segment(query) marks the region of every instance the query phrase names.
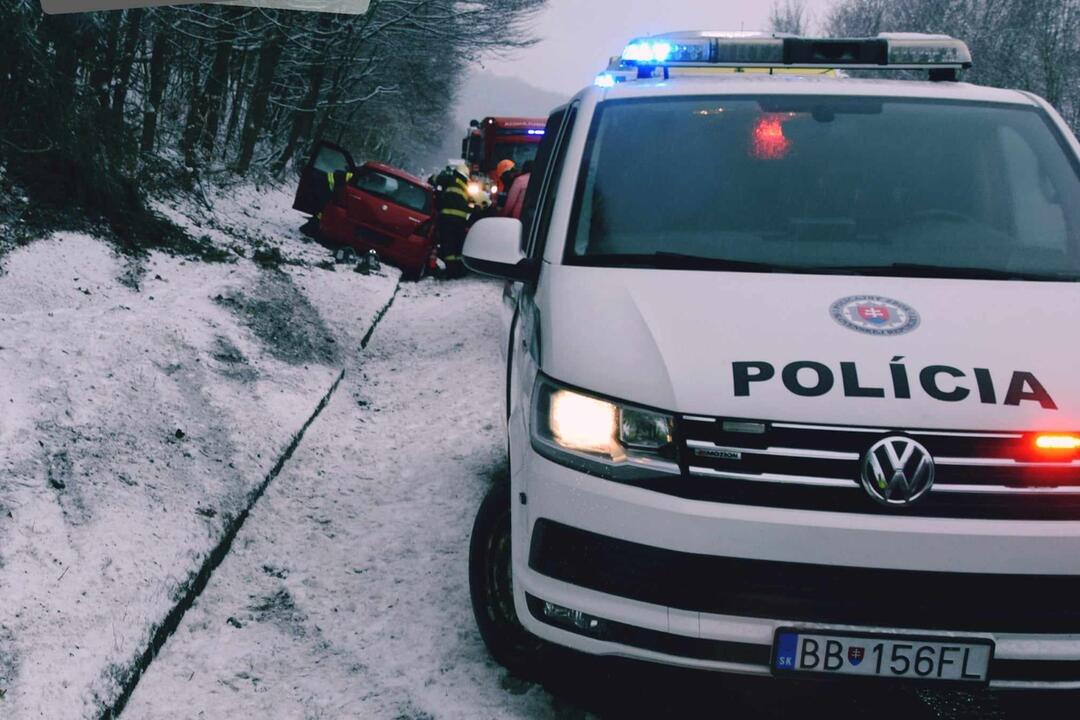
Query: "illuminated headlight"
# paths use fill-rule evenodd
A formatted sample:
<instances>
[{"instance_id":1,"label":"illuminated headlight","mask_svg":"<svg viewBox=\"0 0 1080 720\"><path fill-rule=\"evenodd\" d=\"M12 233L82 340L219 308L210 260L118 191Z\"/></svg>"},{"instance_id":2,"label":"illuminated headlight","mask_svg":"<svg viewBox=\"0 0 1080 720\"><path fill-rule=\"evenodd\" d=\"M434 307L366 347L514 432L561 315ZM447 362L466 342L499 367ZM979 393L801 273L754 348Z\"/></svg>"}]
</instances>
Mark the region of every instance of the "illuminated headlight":
<instances>
[{"instance_id":1,"label":"illuminated headlight","mask_svg":"<svg viewBox=\"0 0 1080 720\"><path fill-rule=\"evenodd\" d=\"M469 182L467 188L468 193L472 196L476 196L480 195L483 190L483 188L481 184L477 182Z\"/></svg>"},{"instance_id":2,"label":"illuminated headlight","mask_svg":"<svg viewBox=\"0 0 1080 720\"><path fill-rule=\"evenodd\" d=\"M616 432L618 417L618 408L612 403L565 389L552 391L548 398L547 425L552 440L562 448L608 455L617 455Z\"/></svg>"},{"instance_id":3,"label":"illuminated headlight","mask_svg":"<svg viewBox=\"0 0 1080 720\"><path fill-rule=\"evenodd\" d=\"M538 380L533 397L533 431L534 447L549 458L587 472L613 477L644 472L678 473L674 435L674 419L671 415L610 400L561 386L543 377Z\"/></svg>"}]
</instances>

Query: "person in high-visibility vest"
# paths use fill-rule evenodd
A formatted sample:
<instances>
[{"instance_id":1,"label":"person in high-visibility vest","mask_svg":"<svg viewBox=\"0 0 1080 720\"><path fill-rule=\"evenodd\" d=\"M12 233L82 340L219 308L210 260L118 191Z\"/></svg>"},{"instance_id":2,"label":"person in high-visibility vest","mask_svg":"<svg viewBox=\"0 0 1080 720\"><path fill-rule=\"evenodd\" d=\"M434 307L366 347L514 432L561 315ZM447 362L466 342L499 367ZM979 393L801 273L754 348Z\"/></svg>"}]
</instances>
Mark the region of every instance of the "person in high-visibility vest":
<instances>
[{"instance_id":1,"label":"person in high-visibility vest","mask_svg":"<svg viewBox=\"0 0 1080 720\"><path fill-rule=\"evenodd\" d=\"M331 195L335 189L336 180L335 176L339 171L331 171L327 173L327 182ZM346 171L342 173L345 182L348 183L352 178L354 173L350 171Z\"/></svg>"},{"instance_id":2,"label":"person in high-visibility vest","mask_svg":"<svg viewBox=\"0 0 1080 720\"><path fill-rule=\"evenodd\" d=\"M334 175L341 175L346 183L350 181L355 173L351 171L328 171L326 175L326 190L317 187L313 188L315 195L315 203L324 207L333 197L337 180ZM304 234L317 240L319 236L319 228L323 213L321 207L319 212L315 213L300 229Z\"/></svg>"},{"instance_id":3,"label":"person in high-visibility vest","mask_svg":"<svg viewBox=\"0 0 1080 720\"><path fill-rule=\"evenodd\" d=\"M329 195L332 199L334 193L336 182L335 174L341 174L345 183L348 183L352 178L354 174L352 171L331 171L326 173L327 179L327 184L329 191ZM321 221L322 213L321 211L314 216L315 221Z\"/></svg>"},{"instance_id":4,"label":"person in high-visibility vest","mask_svg":"<svg viewBox=\"0 0 1080 720\"><path fill-rule=\"evenodd\" d=\"M459 276L465 273L461 254L468 227L470 212L470 201L468 188L469 171L467 166L461 165L450 169L439 177L441 189L438 196L438 218L437 222L438 240L443 261L446 265L448 276Z\"/></svg>"}]
</instances>

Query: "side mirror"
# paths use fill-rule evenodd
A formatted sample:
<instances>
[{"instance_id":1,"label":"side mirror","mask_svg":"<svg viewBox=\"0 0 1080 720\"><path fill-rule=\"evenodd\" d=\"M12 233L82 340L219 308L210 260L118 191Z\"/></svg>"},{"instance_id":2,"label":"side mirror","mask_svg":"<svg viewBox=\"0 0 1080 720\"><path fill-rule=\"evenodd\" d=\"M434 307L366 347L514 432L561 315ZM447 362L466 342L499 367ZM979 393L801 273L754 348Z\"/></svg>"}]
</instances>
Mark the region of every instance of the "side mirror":
<instances>
[{"instance_id":1,"label":"side mirror","mask_svg":"<svg viewBox=\"0 0 1080 720\"><path fill-rule=\"evenodd\" d=\"M530 282L536 276L533 267L520 249L522 225L518 218L490 217L477 221L470 230L465 241L463 252L464 264L473 271L482 274L518 282Z\"/></svg>"}]
</instances>

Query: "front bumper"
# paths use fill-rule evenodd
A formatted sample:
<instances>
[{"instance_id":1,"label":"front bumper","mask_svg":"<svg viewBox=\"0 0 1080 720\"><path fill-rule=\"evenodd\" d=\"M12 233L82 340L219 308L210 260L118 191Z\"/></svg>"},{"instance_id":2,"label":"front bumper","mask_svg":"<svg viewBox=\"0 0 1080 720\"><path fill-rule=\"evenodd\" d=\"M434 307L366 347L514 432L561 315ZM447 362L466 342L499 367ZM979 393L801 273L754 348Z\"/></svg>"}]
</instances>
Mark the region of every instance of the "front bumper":
<instances>
[{"instance_id":1,"label":"front bumper","mask_svg":"<svg viewBox=\"0 0 1080 720\"><path fill-rule=\"evenodd\" d=\"M761 675L768 674L774 632L780 626L879 633L991 638L996 644L991 687L1080 689L1080 559L1080 523L868 516L710 503L679 498L590 477L542 458L526 446L514 454L514 601L525 628L549 641L593 654L616 655L675 665ZM544 614L545 601L598 619L595 628L576 628Z\"/></svg>"}]
</instances>

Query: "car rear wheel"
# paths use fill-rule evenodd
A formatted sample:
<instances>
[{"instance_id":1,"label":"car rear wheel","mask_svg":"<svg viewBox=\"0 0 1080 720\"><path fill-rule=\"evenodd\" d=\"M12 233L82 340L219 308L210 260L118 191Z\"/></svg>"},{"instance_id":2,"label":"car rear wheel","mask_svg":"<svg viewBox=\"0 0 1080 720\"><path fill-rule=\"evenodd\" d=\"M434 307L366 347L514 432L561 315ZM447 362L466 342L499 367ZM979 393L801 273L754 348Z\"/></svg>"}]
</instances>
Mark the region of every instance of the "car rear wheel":
<instances>
[{"instance_id":1,"label":"car rear wheel","mask_svg":"<svg viewBox=\"0 0 1080 720\"><path fill-rule=\"evenodd\" d=\"M418 282L426 275L426 265L422 265L418 268L414 268L402 271L402 278L407 281Z\"/></svg>"},{"instance_id":2,"label":"car rear wheel","mask_svg":"<svg viewBox=\"0 0 1080 720\"><path fill-rule=\"evenodd\" d=\"M482 503L475 520L470 543L469 576L473 610L481 636L491 656L514 674L524 677L534 675L551 646L528 631L520 624L514 605L511 566L511 495L508 481L498 481L489 491Z\"/></svg>"}]
</instances>

